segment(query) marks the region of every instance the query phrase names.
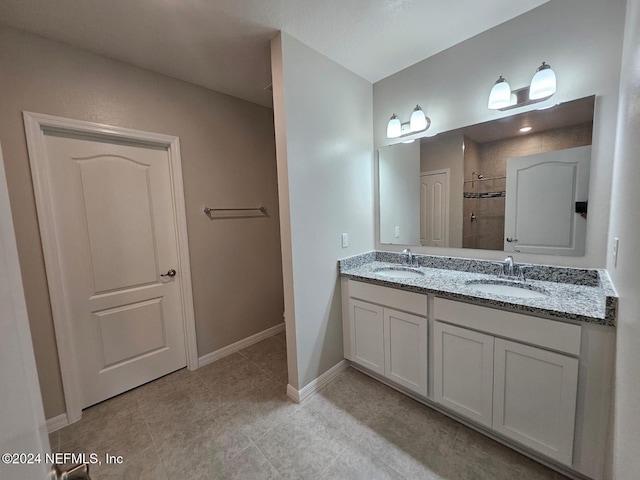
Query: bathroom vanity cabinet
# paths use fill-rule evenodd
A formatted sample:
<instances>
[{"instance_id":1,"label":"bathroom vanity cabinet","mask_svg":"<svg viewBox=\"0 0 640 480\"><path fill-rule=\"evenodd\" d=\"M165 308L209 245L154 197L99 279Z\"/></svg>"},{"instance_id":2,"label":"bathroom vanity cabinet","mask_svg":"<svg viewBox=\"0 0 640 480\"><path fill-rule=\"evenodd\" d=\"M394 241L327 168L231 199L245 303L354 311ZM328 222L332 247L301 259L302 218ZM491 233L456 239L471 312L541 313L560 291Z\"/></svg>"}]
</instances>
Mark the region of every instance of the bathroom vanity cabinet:
<instances>
[{"instance_id":1,"label":"bathroom vanity cabinet","mask_svg":"<svg viewBox=\"0 0 640 480\"><path fill-rule=\"evenodd\" d=\"M427 396L427 357L428 349L427 304L426 295L402 291L396 291L383 287L357 282L349 282L343 285L349 300L342 307L348 321L344 323L344 352L349 352L348 359L420 395Z\"/></svg>"},{"instance_id":2,"label":"bathroom vanity cabinet","mask_svg":"<svg viewBox=\"0 0 640 480\"><path fill-rule=\"evenodd\" d=\"M503 435L567 465L572 465L581 333L580 326L442 299L434 298L433 359L434 385L432 397L434 401Z\"/></svg>"},{"instance_id":3,"label":"bathroom vanity cabinet","mask_svg":"<svg viewBox=\"0 0 640 480\"><path fill-rule=\"evenodd\" d=\"M600 479L604 456L610 399L608 388L611 374L614 328L578 322L566 322L440 297L437 292L419 293L411 290L378 285L342 276L344 350L345 356L356 367L397 389L522 452L534 456L550 465L563 466L595 479Z\"/></svg>"}]
</instances>

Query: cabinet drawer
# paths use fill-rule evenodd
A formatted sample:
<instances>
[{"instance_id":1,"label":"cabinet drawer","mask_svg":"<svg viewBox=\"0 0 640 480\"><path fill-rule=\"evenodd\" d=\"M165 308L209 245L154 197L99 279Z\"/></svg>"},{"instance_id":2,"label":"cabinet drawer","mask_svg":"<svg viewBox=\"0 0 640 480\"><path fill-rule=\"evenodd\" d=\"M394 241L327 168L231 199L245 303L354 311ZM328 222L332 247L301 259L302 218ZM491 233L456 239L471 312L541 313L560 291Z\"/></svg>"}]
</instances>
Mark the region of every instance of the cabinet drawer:
<instances>
[{"instance_id":1,"label":"cabinet drawer","mask_svg":"<svg viewBox=\"0 0 640 480\"><path fill-rule=\"evenodd\" d=\"M434 298L434 313L435 319L464 327L481 331L500 337L508 338L577 356L580 354L581 332L581 327L577 325L551 320L490 308L439 298Z\"/></svg>"},{"instance_id":2,"label":"cabinet drawer","mask_svg":"<svg viewBox=\"0 0 640 480\"><path fill-rule=\"evenodd\" d=\"M407 312L426 317L427 315L427 302L426 295L402 290L349 280L348 293L350 297Z\"/></svg>"}]
</instances>

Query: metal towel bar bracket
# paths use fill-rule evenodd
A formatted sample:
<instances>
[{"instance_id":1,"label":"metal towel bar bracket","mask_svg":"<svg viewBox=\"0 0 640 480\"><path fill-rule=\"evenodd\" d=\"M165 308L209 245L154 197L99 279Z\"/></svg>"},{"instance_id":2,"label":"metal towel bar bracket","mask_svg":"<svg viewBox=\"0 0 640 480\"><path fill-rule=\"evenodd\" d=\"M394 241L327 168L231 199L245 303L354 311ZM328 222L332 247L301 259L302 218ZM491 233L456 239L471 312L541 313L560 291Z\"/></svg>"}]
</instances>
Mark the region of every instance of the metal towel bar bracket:
<instances>
[{"instance_id":1,"label":"metal towel bar bracket","mask_svg":"<svg viewBox=\"0 0 640 480\"><path fill-rule=\"evenodd\" d=\"M212 212L221 211L259 211L264 214L267 214L267 209L263 206L259 206L261 207L245 208L213 208L205 207L204 209L204 213L209 216Z\"/></svg>"}]
</instances>

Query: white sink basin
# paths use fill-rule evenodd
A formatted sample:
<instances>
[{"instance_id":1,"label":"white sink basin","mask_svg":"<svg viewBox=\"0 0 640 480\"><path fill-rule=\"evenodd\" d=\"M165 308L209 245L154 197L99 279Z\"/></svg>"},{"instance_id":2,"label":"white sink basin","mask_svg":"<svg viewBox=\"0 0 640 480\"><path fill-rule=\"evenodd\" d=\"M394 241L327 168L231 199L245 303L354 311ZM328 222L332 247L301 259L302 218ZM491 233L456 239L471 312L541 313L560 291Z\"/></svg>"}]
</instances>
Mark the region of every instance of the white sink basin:
<instances>
[{"instance_id":1,"label":"white sink basin","mask_svg":"<svg viewBox=\"0 0 640 480\"><path fill-rule=\"evenodd\" d=\"M476 291L505 296L523 298L543 298L547 297L547 294L534 290L529 289L523 286L502 284L484 283L476 283L472 282L467 284Z\"/></svg>"},{"instance_id":2,"label":"white sink basin","mask_svg":"<svg viewBox=\"0 0 640 480\"><path fill-rule=\"evenodd\" d=\"M424 276L424 273L416 270L403 269L397 268L380 268L373 271L377 274L385 277L396 278L420 278Z\"/></svg>"}]
</instances>

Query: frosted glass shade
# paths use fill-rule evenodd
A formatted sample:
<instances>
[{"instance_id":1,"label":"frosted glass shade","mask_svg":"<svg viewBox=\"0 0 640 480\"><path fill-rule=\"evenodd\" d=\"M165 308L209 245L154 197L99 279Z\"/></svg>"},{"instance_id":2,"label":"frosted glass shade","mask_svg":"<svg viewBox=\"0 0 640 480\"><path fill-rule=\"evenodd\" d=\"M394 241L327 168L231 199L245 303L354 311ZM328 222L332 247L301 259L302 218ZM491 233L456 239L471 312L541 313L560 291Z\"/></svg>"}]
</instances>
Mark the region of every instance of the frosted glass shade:
<instances>
[{"instance_id":1,"label":"frosted glass shade","mask_svg":"<svg viewBox=\"0 0 640 480\"><path fill-rule=\"evenodd\" d=\"M556 92L556 76L553 70L544 62L538 69L532 79L529 94L529 99L536 100L551 96Z\"/></svg>"},{"instance_id":2,"label":"frosted glass shade","mask_svg":"<svg viewBox=\"0 0 640 480\"><path fill-rule=\"evenodd\" d=\"M420 106L416 105L416 106L410 117L410 128L411 132L417 132L426 129L427 125L427 120L425 115L423 111Z\"/></svg>"},{"instance_id":3,"label":"frosted glass shade","mask_svg":"<svg viewBox=\"0 0 640 480\"><path fill-rule=\"evenodd\" d=\"M387 138L396 138L401 136L402 130L401 123L396 114L393 114L387 125Z\"/></svg>"},{"instance_id":4,"label":"frosted glass shade","mask_svg":"<svg viewBox=\"0 0 640 480\"><path fill-rule=\"evenodd\" d=\"M488 104L488 109L498 109L506 107L510 105L511 101L511 88L508 82L501 76L496 82L491 90L489 97Z\"/></svg>"}]
</instances>

